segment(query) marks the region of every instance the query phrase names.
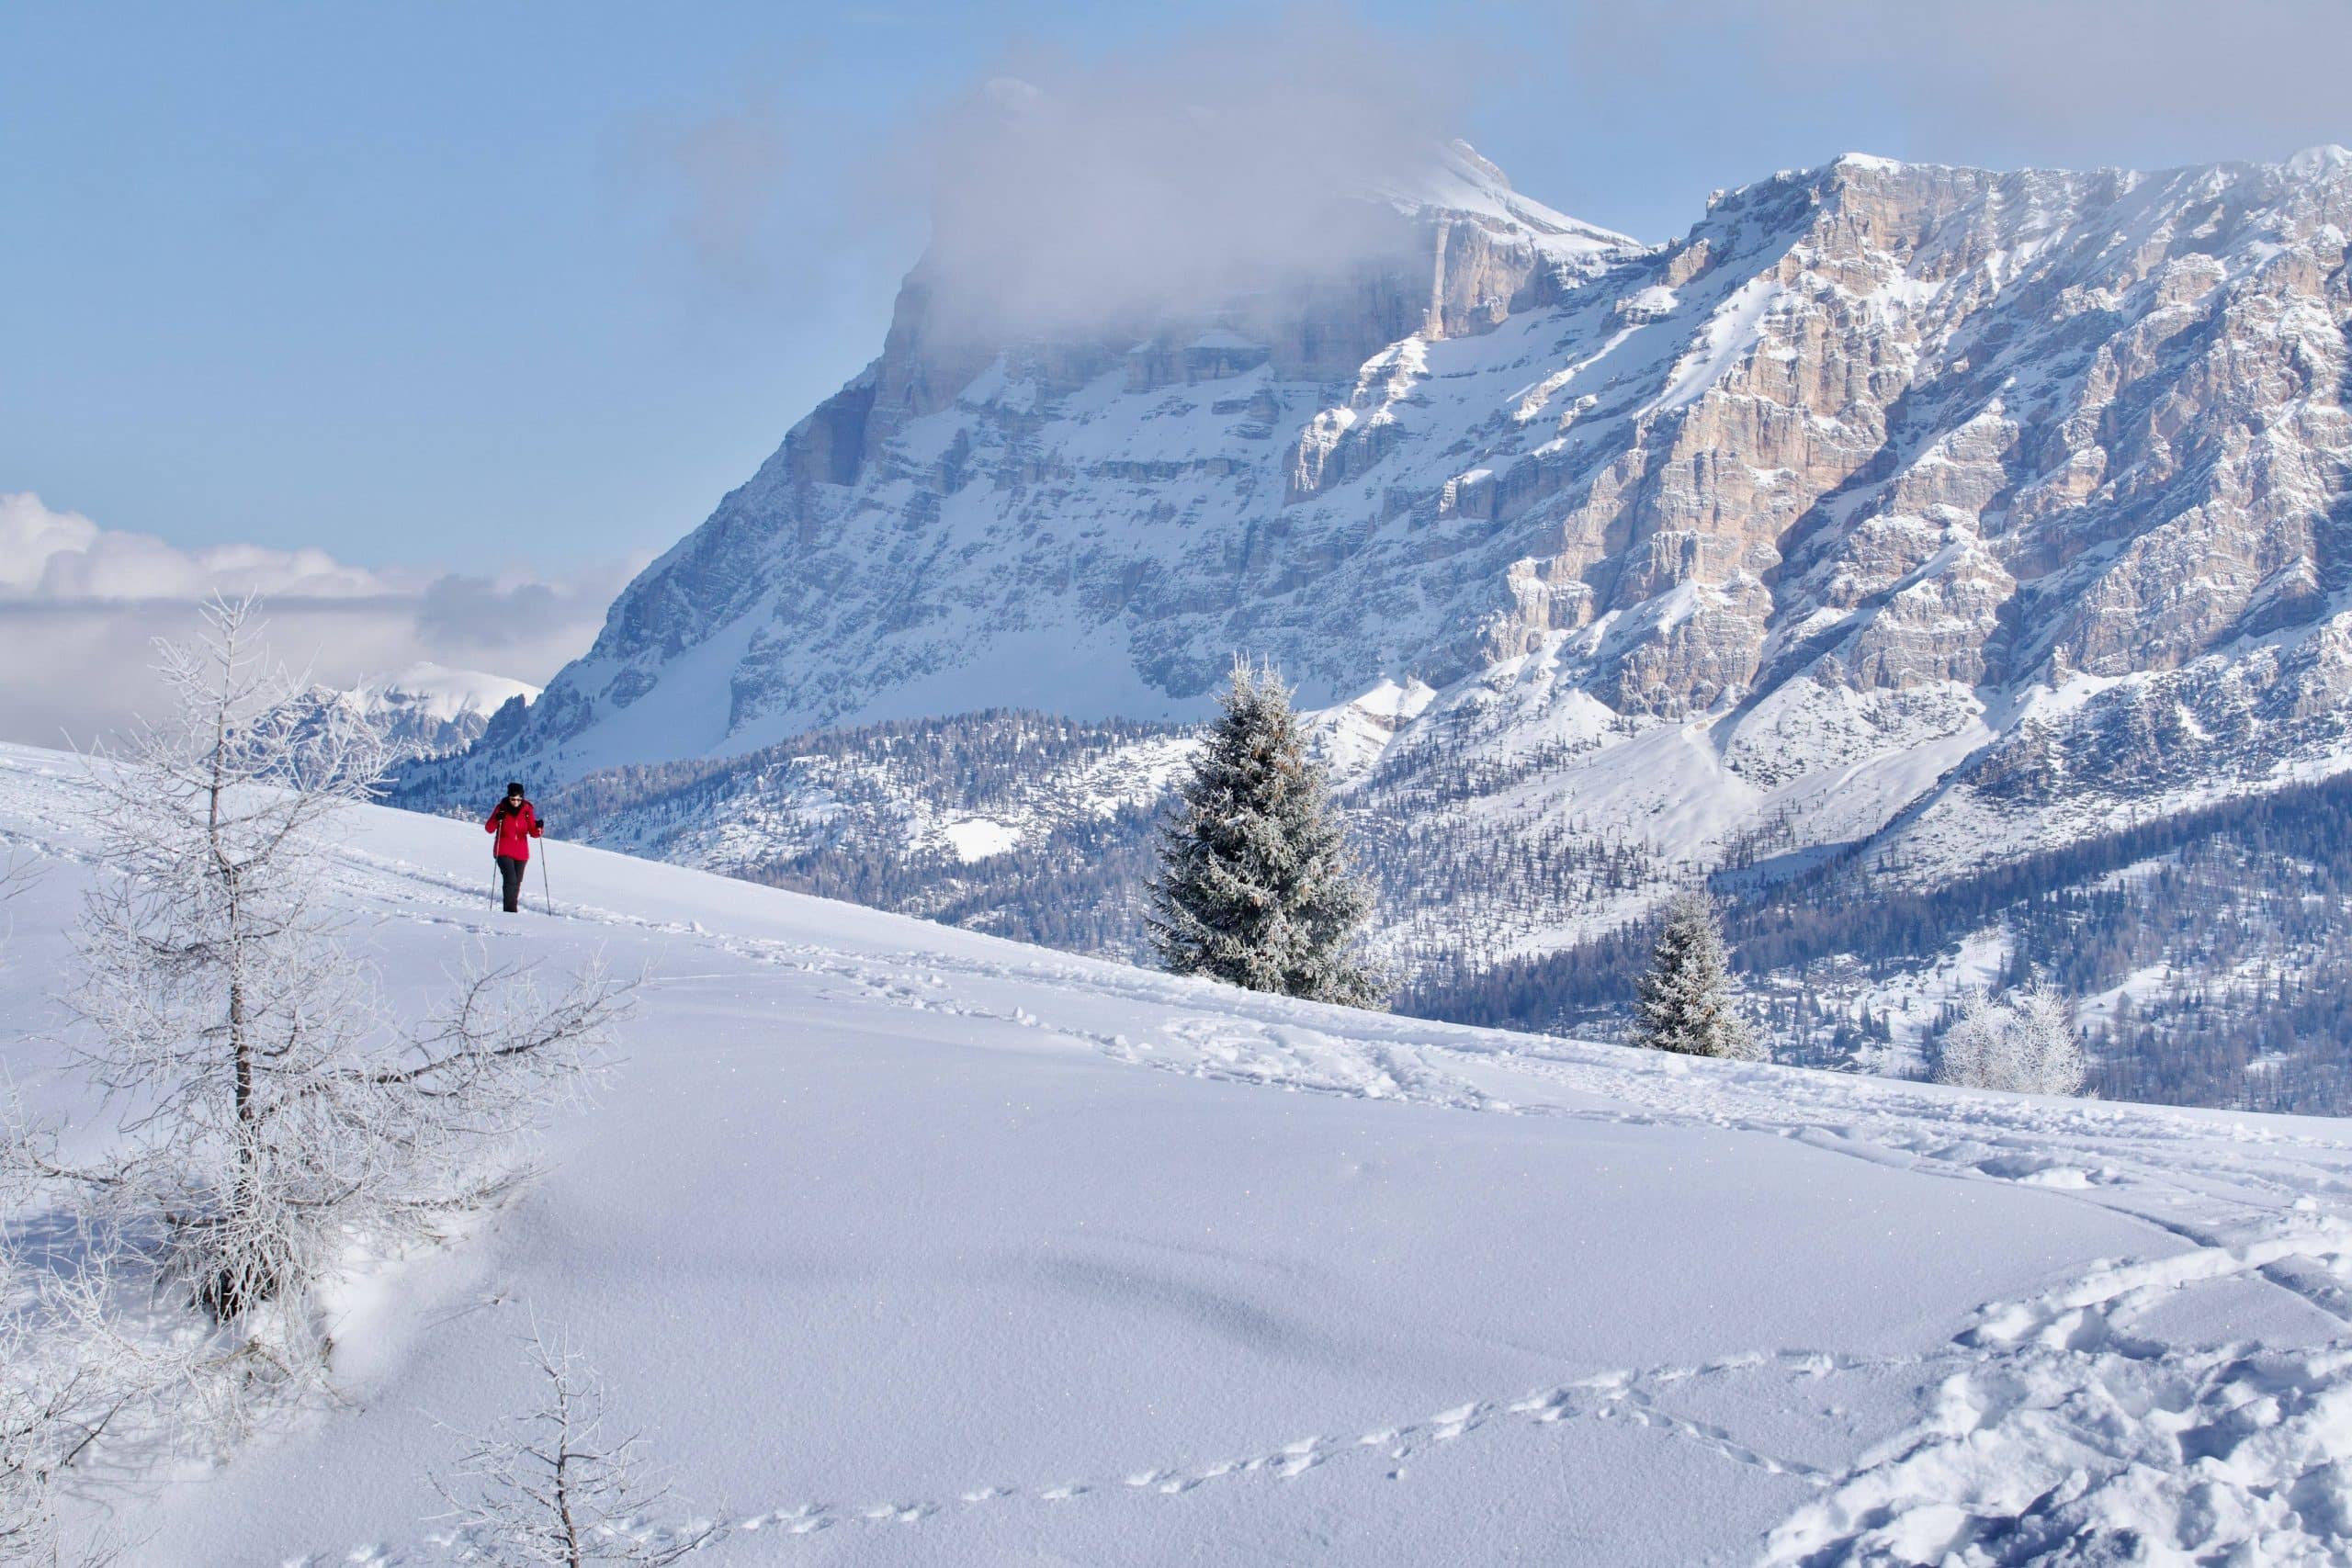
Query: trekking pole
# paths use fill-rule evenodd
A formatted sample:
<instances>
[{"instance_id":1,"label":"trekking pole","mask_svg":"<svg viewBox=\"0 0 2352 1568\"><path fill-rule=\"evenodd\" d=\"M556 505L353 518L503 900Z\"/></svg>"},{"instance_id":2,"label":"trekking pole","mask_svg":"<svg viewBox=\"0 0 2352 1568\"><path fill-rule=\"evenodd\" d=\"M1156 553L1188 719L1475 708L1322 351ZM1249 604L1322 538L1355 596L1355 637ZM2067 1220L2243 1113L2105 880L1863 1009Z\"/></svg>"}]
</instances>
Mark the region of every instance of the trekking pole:
<instances>
[{"instance_id":1,"label":"trekking pole","mask_svg":"<svg viewBox=\"0 0 2352 1568\"><path fill-rule=\"evenodd\" d=\"M542 838L539 857L542 873L543 898L547 913L552 918L553 912L551 896L548 887L547 841Z\"/></svg>"}]
</instances>

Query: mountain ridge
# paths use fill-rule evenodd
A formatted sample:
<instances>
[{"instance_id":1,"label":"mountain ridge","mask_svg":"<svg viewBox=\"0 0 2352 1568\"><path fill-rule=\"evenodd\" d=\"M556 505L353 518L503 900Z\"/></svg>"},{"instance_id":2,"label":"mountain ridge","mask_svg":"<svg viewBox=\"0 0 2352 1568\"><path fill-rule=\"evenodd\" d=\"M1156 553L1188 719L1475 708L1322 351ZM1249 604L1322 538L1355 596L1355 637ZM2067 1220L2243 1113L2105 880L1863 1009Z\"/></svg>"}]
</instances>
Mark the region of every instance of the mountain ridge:
<instances>
[{"instance_id":1,"label":"mountain ridge","mask_svg":"<svg viewBox=\"0 0 2352 1568\"><path fill-rule=\"evenodd\" d=\"M665 602L675 600L691 586L722 591L689 599L714 631L728 624L719 617L736 607L726 596L727 581L689 584L679 580L682 566L696 553L710 553L696 541L729 518L729 507L741 507L779 466L805 468L828 450L820 437L832 431L843 399L854 403L869 389L881 402L887 382L901 407L925 411L918 419L940 412L930 405L943 394L921 384L928 367L920 363L895 371L886 365L889 351L802 424L753 483L732 494L709 524L657 562L623 595L595 652L573 669L579 672L570 682L558 679L559 694L572 695L565 687L582 688L600 663L621 662L650 652L681 655L690 647L710 651L713 637L695 637L664 620ZM1358 468L1360 449L1378 446L1384 438L1377 433L1394 420L1382 421L1378 406L1365 409L1353 406L1357 393L1369 404L1381 401L1381 377L1388 374L1408 384L1402 389L1408 397L1420 376L1408 364L1417 344L1461 341L1457 336L1399 336L1356 368L1356 389L1349 405L1320 410L1298 425L1298 449L1287 487L1296 492L1283 498L1287 506L1320 491L1345 488L1356 475L1377 465L1378 453L1365 453L1373 460ZM1797 189L1810 196L1829 191L1853 179L1899 171L1906 177L1934 176L2018 182L2052 179L2111 184L2122 194L2154 181L2213 177L2233 167L2257 177L2282 170L2289 165L2241 165L2154 175L2101 173L2088 175L2047 175L2033 172L2017 175L1984 175L1978 172L1926 165L1888 165L1874 160L1866 167L1845 162L1794 175L1777 175L1718 197L1716 208L1756 200L1759 192ZM899 458L930 455L929 446L941 448L933 458L932 485L916 485L908 475L876 474L876 489L895 489L902 512L911 506L912 521L919 521L933 502L969 483L967 472L973 467L968 429L959 455L953 429L935 433L945 438L888 454ZM1001 355L940 404L942 408L967 410L983 423L988 416L1017 416L1028 411L1019 406L1021 387L1028 387L1031 405L1040 390L1034 377L1050 367L1030 363L1025 368L1032 379L1024 383L1014 379L1024 368L1014 364L1011 355ZM1126 367L1128 376L1137 379L1170 378L1168 384L1199 384L1200 379L1247 381L1247 371L1219 376L1232 366L1219 355L1230 352L1229 345L1193 346L1191 343L1162 352L1173 361ZM1625 265L1661 267L1668 280L1679 279L1686 286L1698 274L1721 268L1715 254L1720 237L1702 225L1669 246L1643 250ZM912 710L846 705L841 699L812 692L801 706L785 708L774 728L786 734L818 724L880 717L914 716ZM1445 516L1488 508L1525 511L1530 497L1509 495L1491 500L1486 494L1496 475L1479 473L1474 465L1453 476L1450 500L1440 484L1435 507ZM1502 652L1517 634L1519 642L1527 641L1529 625L1543 625L1534 602L1544 599L1546 586L1532 571L1510 585L1513 603L1503 608L1507 621L1517 619L1521 626L1501 625L1490 628ZM1690 365L1686 375L1664 388L1655 401L1670 412L1692 400L1713 383L1702 380L1706 370L1722 367L1708 362ZM648 665L641 663L605 674L605 685L599 694L608 705L628 706L622 700L650 677ZM1467 315L1460 325L1481 328L1463 335L1481 336L1510 318L1509 305L1489 295L1477 297L1487 308L1484 321ZM1164 684L1152 692L1161 701L1196 699L1205 686L1197 669L1186 669L1184 685L1199 682L1195 690L1172 691ZM1152 474L1134 472L1136 465L1114 456L1107 465L1109 479L1151 484ZM1631 289L1612 303L1623 306L1623 314L1638 318L1658 306L1656 299L1644 300L1644 289ZM568 725L589 728L594 718L582 722L576 711L568 715L549 714L540 726L542 736ZM718 731L707 750L717 751L744 738L745 732L738 722ZM861 434L861 441L878 451L888 446L892 436L887 416L881 435ZM1543 482L1542 463L1535 464L1518 482L1522 486ZM1312 694L1339 700L1353 694L1334 685ZM1386 670L1367 671L1362 686L1367 687ZM756 628L732 627L748 644ZM1238 547L1246 560L1256 545L1246 539ZM770 606L771 614L786 615L793 606L779 604ZM1475 275L1459 284L1465 292L1480 280ZM541 748L560 756L565 750L560 740L553 746ZM648 761L640 749L623 760ZM1738 325L1737 318L1717 324L1711 311L1708 324ZM1000 357L1007 361L1000 371L993 361ZM1374 498L1375 505L1393 504L1383 498ZM838 459L827 473L840 473ZM745 704L743 716L749 716L753 705ZM730 704L729 721L740 717ZM910 308L902 310L902 319L913 314ZM886 684L893 678L886 674L878 683ZM911 325L901 336L915 335Z\"/></svg>"}]
</instances>

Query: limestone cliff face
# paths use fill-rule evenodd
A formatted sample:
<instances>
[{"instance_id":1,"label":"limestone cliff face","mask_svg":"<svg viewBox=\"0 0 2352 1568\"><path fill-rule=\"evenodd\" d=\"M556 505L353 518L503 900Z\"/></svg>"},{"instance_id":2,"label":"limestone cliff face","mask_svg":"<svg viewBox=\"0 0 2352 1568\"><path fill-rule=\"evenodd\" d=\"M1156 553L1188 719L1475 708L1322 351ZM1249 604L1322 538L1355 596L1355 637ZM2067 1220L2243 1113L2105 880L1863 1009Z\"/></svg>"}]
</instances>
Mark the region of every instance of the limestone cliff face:
<instances>
[{"instance_id":1,"label":"limestone cliff face","mask_svg":"<svg viewBox=\"0 0 2352 1568\"><path fill-rule=\"evenodd\" d=\"M2232 641L2311 617L2342 503L2347 441L2342 402L2347 173L2339 156L2284 167L2202 170L2152 176L1917 169L1858 159L1733 194L1685 241L1610 281L1624 292L1647 271L1681 309L1630 332L1676 333L1673 364L1589 410L1563 409L1555 453L1529 454L1502 480L1522 505L1556 505L1553 537L1510 570L1513 604L1489 629L1487 657L1506 660L1685 590L1689 610L1619 637L1595 668L1596 689L1618 708L1680 716L1804 673L1864 691L2008 682L2042 671L2057 649L2092 675L2173 669Z\"/></svg>"},{"instance_id":2,"label":"limestone cliff face","mask_svg":"<svg viewBox=\"0 0 2352 1568\"><path fill-rule=\"evenodd\" d=\"M1660 819L1656 847L1702 863L1764 824L1790 845L1885 833L1908 865L1934 865L1998 822L2050 823L2057 779L2080 800L2259 780L2346 751L2339 713L2352 677L2352 432L2345 412L2352 157L2328 149L2280 164L2137 173L1976 172L1854 157L1720 196L1685 238L1648 250L1544 209L1462 148L1432 187L1385 199L1396 243L1301 288L1057 342L982 343L942 330L918 267L876 361L796 428L759 473L621 596L596 647L476 761L574 775L598 765L740 752L819 725L1019 705L1080 715L1193 715L1236 649L1274 657L1315 700L1344 701L1389 675L1438 688L1373 772L1432 766L1440 755L1544 755L1544 787ZM1612 773L1640 757L1666 781L1628 806Z\"/></svg>"}]
</instances>

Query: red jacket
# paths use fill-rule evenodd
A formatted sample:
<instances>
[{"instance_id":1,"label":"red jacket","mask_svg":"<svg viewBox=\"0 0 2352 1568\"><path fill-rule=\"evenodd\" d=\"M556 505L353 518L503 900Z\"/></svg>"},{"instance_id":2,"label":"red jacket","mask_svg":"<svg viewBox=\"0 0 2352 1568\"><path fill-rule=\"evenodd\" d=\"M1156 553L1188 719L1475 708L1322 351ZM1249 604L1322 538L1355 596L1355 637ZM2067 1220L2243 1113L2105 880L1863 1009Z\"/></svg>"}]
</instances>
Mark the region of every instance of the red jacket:
<instances>
[{"instance_id":1,"label":"red jacket","mask_svg":"<svg viewBox=\"0 0 2352 1568\"><path fill-rule=\"evenodd\" d=\"M493 852L497 857L526 861L530 857L529 840L542 835L542 827L534 807L527 800L511 809L503 799L485 823L485 830L495 835Z\"/></svg>"}]
</instances>

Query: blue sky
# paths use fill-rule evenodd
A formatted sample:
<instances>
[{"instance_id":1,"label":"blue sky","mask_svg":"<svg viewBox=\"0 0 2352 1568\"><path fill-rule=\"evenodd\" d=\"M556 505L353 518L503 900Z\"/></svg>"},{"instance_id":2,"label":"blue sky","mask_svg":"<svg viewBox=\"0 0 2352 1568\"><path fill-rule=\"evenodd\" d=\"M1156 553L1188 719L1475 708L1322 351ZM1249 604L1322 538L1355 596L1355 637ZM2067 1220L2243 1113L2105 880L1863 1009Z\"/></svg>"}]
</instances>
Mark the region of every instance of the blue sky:
<instances>
[{"instance_id":1,"label":"blue sky","mask_svg":"<svg viewBox=\"0 0 2352 1568\"><path fill-rule=\"evenodd\" d=\"M666 547L758 464L797 418L875 352L896 283L923 239L922 130L982 79L1043 52L1067 68L1249 47L1271 27L1264 6L704 4L665 8L582 5L8 6L0 24L0 488L181 545L321 546L345 562L479 573L582 571ZM1431 102L1531 193L1588 219L1657 240L1695 218L1709 190L1856 149L1960 163L2153 164L2284 155L2307 142L2352 141L2352 110L2336 73L2352 39L2346 3L1940 5L1696 0L1662 6L1385 5L1293 13L1285 39L1361 37L1419 72Z\"/></svg>"}]
</instances>

